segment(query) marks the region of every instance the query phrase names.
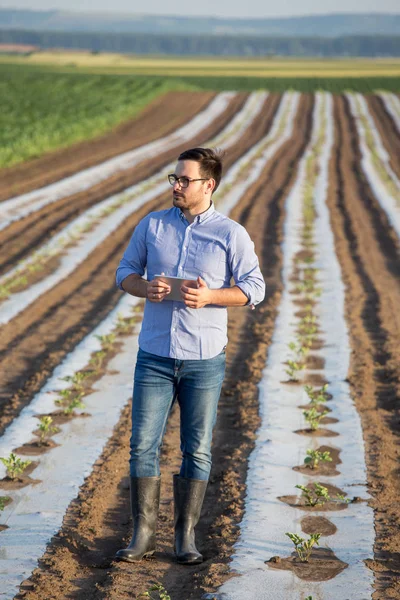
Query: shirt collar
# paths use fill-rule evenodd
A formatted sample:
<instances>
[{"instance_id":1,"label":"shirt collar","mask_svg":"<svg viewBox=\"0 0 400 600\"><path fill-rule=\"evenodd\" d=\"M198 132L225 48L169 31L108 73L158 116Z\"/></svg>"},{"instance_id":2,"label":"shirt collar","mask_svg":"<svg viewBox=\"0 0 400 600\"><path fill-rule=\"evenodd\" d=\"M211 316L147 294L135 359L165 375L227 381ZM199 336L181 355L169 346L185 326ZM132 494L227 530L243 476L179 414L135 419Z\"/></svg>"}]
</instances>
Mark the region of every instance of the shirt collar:
<instances>
[{"instance_id":1,"label":"shirt collar","mask_svg":"<svg viewBox=\"0 0 400 600\"><path fill-rule=\"evenodd\" d=\"M196 216L193 222L196 223L200 223L211 217L215 211L214 203L211 201L210 207L207 210L200 214ZM186 220L186 218L183 212L179 209L178 208L180 217L182 220Z\"/></svg>"}]
</instances>

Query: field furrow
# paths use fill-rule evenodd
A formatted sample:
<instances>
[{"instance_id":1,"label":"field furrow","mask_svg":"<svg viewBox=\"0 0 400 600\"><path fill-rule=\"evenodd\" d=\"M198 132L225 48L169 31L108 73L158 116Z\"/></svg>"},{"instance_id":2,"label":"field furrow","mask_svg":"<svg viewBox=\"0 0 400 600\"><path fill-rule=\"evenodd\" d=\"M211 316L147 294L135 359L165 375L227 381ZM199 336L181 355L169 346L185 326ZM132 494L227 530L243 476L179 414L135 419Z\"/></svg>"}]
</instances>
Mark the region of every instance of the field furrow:
<instances>
[{"instance_id":1,"label":"field furrow","mask_svg":"<svg viewBox=\"0 0 400 600\"><path fill-rule=\"evenodd\" d=\"M353 352L349 377L353 394L363 427L368 472L369 490L373 497L371 504L374 510L376 535L375 560L368 563L374 573L376 590L373 596L377 600L396 597L400 590L398 576L400 569L398 554L400 523L397 509L399 448L397 443L399 428L400 361L399 357L400 321L398 308L400 300L400 285L399 242L378 206L363 172L356 128L346 99L338 96L335 100L335 144L331 167L331 180L329 204L337 254L346 286L346 312Z\"/></svg>"},{"instance_id":2,"label":"field furrow","mask_svg":"<svg viewBox=\"0 0 400 600\"><path fill-rule=\"evenodd\" d=\"M400 132L397 128L392 116L387 110L384 102L381 96L375 95L366 96L369 108L374 118L374 123L378 130L383 143L389 155L390 164L399 179L400 177Z\"/></svg>"},{"instance_id":3,"label":"field furrow","mask_svg":"<svg viewBox=\"0 0 400 600\"><path fill-rule=\"evenodd\" d=\"M158 138L164 137L180 127L206 108L217 94L213 92L169 92L156 99L147 106L137 118L119 125L115 130L93 140L82 142L57 151L46 154L38 158L0 171L0 201L38 189L60 180L82 170L100 163L120 154L149 143Z\"/></svg>"},{"instance_id":4,"label":"field furrow","mask_svg":"<svg viewBox=\"0 0 400 600\"><path fill-rule=\"evenodd\" d=\"M43 567L23 588L29 598L56 598L59 592L73 594L78 598L127 598L146 589L150 581L161 580L174 598L199 598L210 583L225 578L232 544L236 536L236 525L241 514L247 458L252 446L257 419L257 382L264 362L280 288L280 258L279 241L282 235L284 201L294 179L297 165L310 135L313 98L304 96L297 111L294 131L291 137L274 155L259 174L259 178L243 196L232 214L244 214L243 221L255 241L265 275L269 283L267 300L264 306L253 312L240 309L230 311L229 376L224 386L214 444L214 467L204 512L206 517L199 527L199 542L206 550L206 561L202 566L183 570L172 565L171 528L171 479L179 459L177 415L172 419L166 439L163 462L163 499L159 529L160 560L143 562L139 571L121 563L112 562L114 551L123 544L130 531L127 489L123 486L129 434L129 415L127 410L122 416L113 438L105 450L106 461L101 460L66 517L61 535L45 556ZM88 546L83 555L74 551L74 545L83 542ZM217 534L224 522L224 538ZM88 529L95 523L96 535Z\"/></svg>"},{"instance_id":5,"label":"field furrow","mask_svg":"<svg viewBox=\"0 0 400 600\"><path fill-rule=\"evenodd\" d=\"M100 201L124 190L157 172L164 166L175 159L185 147L198 145L215 136L226 126L246 100L245 95L233 95L225 110L211 121L206 127L201 127L201 122L197 123L196 134L191 136L187 130L185 140L176 141L167 151L161 151L157 157L148 158L137 165L116 173L112 176L93 185L82 191L62 198L47 205L47 200L43 200L45 205L22 218L17 220L0 232L0 272L4 272L50 238L72 220L76 218L86 210Z\"/></svg>"}]
</instances>

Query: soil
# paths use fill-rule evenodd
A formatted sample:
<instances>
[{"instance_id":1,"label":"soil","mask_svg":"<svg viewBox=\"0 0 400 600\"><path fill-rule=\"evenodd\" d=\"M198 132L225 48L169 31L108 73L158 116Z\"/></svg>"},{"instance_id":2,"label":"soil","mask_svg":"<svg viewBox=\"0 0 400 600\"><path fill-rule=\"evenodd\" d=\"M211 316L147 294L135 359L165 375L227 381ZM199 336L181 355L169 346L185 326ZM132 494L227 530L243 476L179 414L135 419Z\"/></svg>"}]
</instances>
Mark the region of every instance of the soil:
<instances>
[{"instance_id":1,"label":"soil","mask_svg":"<svg viewBox=\"0 0 400 600\"><path fill-rule=\"evenodd\" d=\"M296 176L297 166L311 135L312 96L302 95L293 137L281 147L230 215L246 227L256 246L267 287L266 300L253 311L241 308L229 310L229 342L227 350L227 376L223 387L213 445L213 467L200 524L197 529L197 543L205 558L203 564L190 567L175 564L173 552L173 515L172 476L179 468L179 415L176 409L170 418L162 454L162 495L156 557L134 565L114 561L115 552L129 542L131 531L128 484L129 410L128 404L99 460L65 515L62 528L50 545L32 576L23 583L17 599L34 600L72 598L76 600L126 600L136 597L156 581L162 583L174 600L200 600L205 592L213 593L230 576L229 563L243 513L247 464L259 423L257 386L265 363L282 290L282 260L280 244L283 239L284 203ZM346 98L338 95L334 99L335 121L335 142L330 168L329 207L336 249L345 282L346 314L352 352L348 379L363 428L369 490L375 517L376 540L373 560L366 561L375 578L374 600L400 598L400 449L399 440L400 418L400 243L363 174L355 124ZM9 324L0 328L0 425L3 430L38 391L62 358L114 307L120 296L113 286L114 269L136 224L148 211L169 206L168 197L156 199L134 215L69 277ZM3 271L54 233L77 214L85 201L85 208L127 184L120 180L105 183L83 196L69 199L73 208L57 203L34 219L20 223L22 229L6 230L0 239ZM308 565L300 564L293 556L267 567L292 569L298 577L311 581L330 579L347 566L325 548L316 548ZM281 98L270 94L263 112L251 130L226 157L228 166L267 132ZM311 515L322 508L307 510L301 525L307 533L317 526L331 535L331 526L325 517ZM246 98L236 97L221 120L197 138L196 144L216 134ZM322 445L319 451L330 450L335 461L319 466L318 477L332 477L340 463L340 449ZM160 164L151 163L128 175L129 182L158 170ZM385 144L392 144L393 169L398 156L395 128L383 134ZM321 427L315 434L303 429L297 434L334 437L337 433ZM319 387L326 383L321 375L313 373L306 382ZM298 300L299 312L311 302ZM318 350L326 341L317 340L312 348ZM299 496L286 499L297 507ZM334 504L334 510L347 507L347 503ZM25 237L33 229L32 238Z\"/></svg>"},{"instance_id":2,"label":"soil","mask_svg":"<svg viewBox=\"0 0 400 600\"><path fill-rule=\"evenodd\" d=\"M333 535L337 532L337 527L330 521L327 518L318 516L319 517L306 516L301 521L301 525L302 531L308 535L319 533L323 536L328 536Z\"/></svg>"},{"instance_id":3,"label":"soil","mask_svg":"<svg viewBox=\"0 0 400 600\"><path fill-rule=\"evenodd\" d=\"M19 447L11 451L19 455L26 455L30 456L39 455L46 453L53 448L59 446L52 440L50 439L43 442L36 441L34 440L30 442L26 443Z\"/></svg>"},{"instance_id":4,"label":"soil","mask_svg":"<svg viewBox=\"0 0 400 600\"><path fill-rule=\"evenodd\" d=\"M400 137L398 134L397 127L390 114L385 109L383 100L379 96L373 95L368 95L366 98L370 112L372 113L373 119L383 143L390 157L390 164L395 174L400 178Z\"/></svg>"},{"instance_id":5,"label":"soil","mask_svg":"<svg viewBox=\"0 0 400 600\"><path fill-rule=\"evenodd\" d=\"M372 497L370 503L374 511L376 538L373 560L367 563L374 573L375 583L374 600L386 600L400 597L400 521L399 500L400 486L399 469L400 447L399 442L400 420L399 410L400 404L400 315L398 309L400 301L400 243L385 214L379 205L362 171L356 128L346 98L335 96L335 145L330 167L329 206L336 250L342 271L346 293L346 314L352 350L349 378L352 395L362 423L368 473L368 488Z\"/></svg>"},{"instance_id":6,"label":"soil","mask_svg":"<svg viewBox=\"0 0 400 600\"><path fill-rule=\"evenodd\" d=\"M272 561L267 562L268 567L275 569L288 570L292 571L299 578L306 581L327 581L339 575L349 565L336 557L331 549L323 548L316 548L312 552L308 562L301 562L294 552L290 558L284 558L276 562Z\"/></svg>"}]
</instances>

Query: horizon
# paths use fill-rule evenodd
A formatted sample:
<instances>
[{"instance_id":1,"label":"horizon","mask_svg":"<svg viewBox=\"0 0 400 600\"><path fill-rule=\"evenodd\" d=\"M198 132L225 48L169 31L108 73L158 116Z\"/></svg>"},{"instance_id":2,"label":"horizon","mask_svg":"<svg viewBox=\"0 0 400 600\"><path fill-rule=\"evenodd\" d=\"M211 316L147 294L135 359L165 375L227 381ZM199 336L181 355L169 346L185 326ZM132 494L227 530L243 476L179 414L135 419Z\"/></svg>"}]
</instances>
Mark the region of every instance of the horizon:
<instances>
[{"instance_id":1,"label":"horizon","mask_svg":"<svg viewBox=\"0 0 400 600\"><path fill-rule=\"evenodd\" d=\"M302 10L298 12L298 3L293 0L281 4L279 14L270 8L266 8L263 3L260 7L258 0L247 0L245 14L239 14L233 10L230 0L220 1L218 5L218 13L215 12L215 3L211 0L203 3L202 7L196 6L197 12L188 12L188 8L183 0L169 1L169 10L157 0L148 0L146 12L131 11L131 5L126 6L127 0L115 0L113 10L109 9L108 0L98 0L95 9L90 0L36 0L17 2L13 2L13 6L0 0L0 9L11 11L22 11L47 12L51 11L67 13L89 13L107 16L120 15L135 17L171 17L237 19L243 20L266 19L284 19L318 17L326 16L375 15L394 16L400 14L397 0L383 0L377 11L375 0L364 1L361 3L357 0L326 0L324 8L313 0L307 0L302 3ZM287 5L293 5L292 9ZM259 13L261 8L263 14ZM198 12L199 8L203 9Z\"/></svg>"}]
</instances>

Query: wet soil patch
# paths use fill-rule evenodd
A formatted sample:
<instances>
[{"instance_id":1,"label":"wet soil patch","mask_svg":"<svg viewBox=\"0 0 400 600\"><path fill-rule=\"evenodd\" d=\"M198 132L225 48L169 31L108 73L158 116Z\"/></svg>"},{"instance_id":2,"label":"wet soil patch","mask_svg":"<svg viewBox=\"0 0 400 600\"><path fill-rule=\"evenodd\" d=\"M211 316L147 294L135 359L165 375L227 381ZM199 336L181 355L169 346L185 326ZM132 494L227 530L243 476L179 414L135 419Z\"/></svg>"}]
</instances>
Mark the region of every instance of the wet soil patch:
<instances>
[{"instance_id":1,"label":"wet soil patch","mask_svg":"<svg viewBox=\"0 0 400 600\"><path fill-rule=\"evenodd\" d=\"M303 381L305 385L311 385L317 387L321 387L329 383L324 377L318 374L310 373L306 373ZM317 343L312 345L312 349L318 349L323 346L323 342L315 342ZM316 344L321 344L322 345L317 348L315 346Z\"/></svg>"},{"instance_id":2,"label":"wet soil patch","mask_svg":"<svg viewBox=\"0 0 400 600\"><path fill-rule=\"evenodd\" d=\"M329 536L333 535L337 532L337 528L328 518L318 516L314 517L310 516L306 516L301 521L301 525L302 531L308 535L319 533L323 536Z\"/></svg>"},{"instance_id":3,"label":"wet soil patch","mask_svg":"<svg viewBox=\"0 0 400 600\"><path fill-rule=\"evenodd\" d=\"M336 437L340 434L336 432L325 428L318 428L317 430L313 430L309 428L304 428L306 429L300 429L295 431L296 434L303 435L311 437Z\"/></svg>"},{"instance_id":4,"label":"wet soil patch","mask_svg":"<svg viewBox=\"0 0 400 600\"><path fill-rule=\"evenodd\" d=\"M344 510L348 508L348 503L342 502L327 501L323 505L309 506L305 504L305 500L300 496L292 495L279 496L277 499L291 507L296 508L308 512L324 512L339 511ZM326 487L328 485L322 484Z\"/></svg>"},{"instance_id":5,"label":"wet soil patch","mask_svg":"<svg viewBox=\"0 0 400 600\"><path fill-rule=\"evenodd\" d=\"M309 355L306 359L306 364L307 368L317 370L323 370L325 366L325 359L321 357L313 355Z\"/></svg>"},{"instance_id":6,"label":"wet soil patch","mask_svg":"<svg viewBox=\"0 0 400 600\"><path fill-rule=\"evenodd\" d=\"M60 445L56 443L50 439L43 442L33 441L26 443L19 447L14 449L13 452L17 454L32 456L39 455L43 454Z\"/></svg>"},{"instance_id":7,"label":"wet soil patch","mask_svg":"<svg viewBox=\"0 0 400 600\"><path fill-rule=\"evenodd\" d=\"M290 570L300 579L307 581L327 581L332 579L339 575L349 565L336 557L332 550L325 548L318 548L312 551L309 562L301 562L294 552L290 558L282 558L277 562L267 561L268 567L279 570Z\"/></svg>"}]
</instances>

